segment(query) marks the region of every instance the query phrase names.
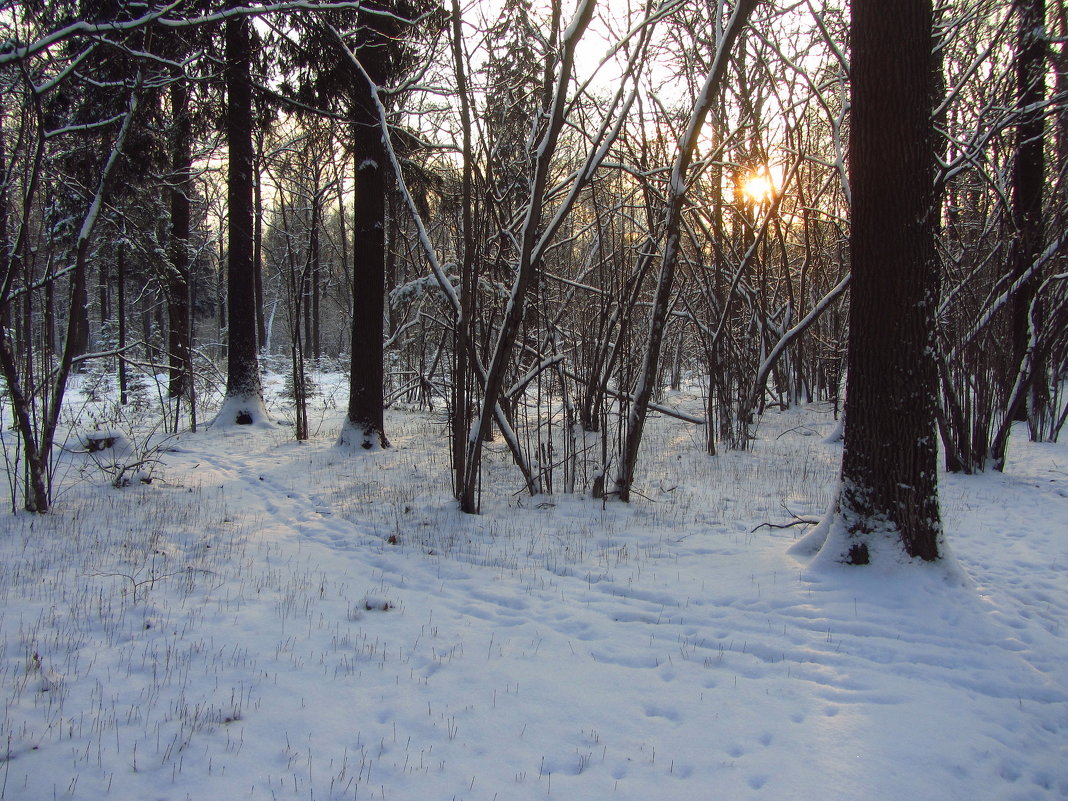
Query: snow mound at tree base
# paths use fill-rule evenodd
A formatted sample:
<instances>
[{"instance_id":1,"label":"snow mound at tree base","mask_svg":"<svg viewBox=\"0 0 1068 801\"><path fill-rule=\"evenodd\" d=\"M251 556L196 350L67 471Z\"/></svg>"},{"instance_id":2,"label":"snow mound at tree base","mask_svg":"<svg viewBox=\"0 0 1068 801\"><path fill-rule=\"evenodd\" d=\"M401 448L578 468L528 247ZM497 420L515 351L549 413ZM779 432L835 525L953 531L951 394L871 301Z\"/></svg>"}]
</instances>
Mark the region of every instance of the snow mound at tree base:
<instances>
[{"instance_id":1,"label":"snow mound at tree base","mask_svg":"<svg viewBox=\"0 0 1068 801\"><path fill-rule=\"evenodd\" d=\"M254 395L235 395L229 396L225 399L216 416L208 425L214 429L225 429L241 427L248 427L266 429L276 428L276 425L266 410L262 397Z\"/></svg>"}]
</instances>

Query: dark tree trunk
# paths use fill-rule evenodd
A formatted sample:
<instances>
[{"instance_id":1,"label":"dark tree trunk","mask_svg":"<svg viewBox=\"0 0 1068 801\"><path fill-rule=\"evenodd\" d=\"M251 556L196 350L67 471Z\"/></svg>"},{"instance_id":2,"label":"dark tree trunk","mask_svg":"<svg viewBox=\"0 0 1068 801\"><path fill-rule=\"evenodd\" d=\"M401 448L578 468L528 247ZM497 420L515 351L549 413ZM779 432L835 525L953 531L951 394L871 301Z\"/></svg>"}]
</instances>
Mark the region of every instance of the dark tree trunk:
<instances>
[{"instance_id":1,"label":"dark tree trunk","mask_svg":"<svg viewBox=\"0 0 1068 801\"><path fill-rule=\"evenodd\" d=\"M1016 80L1017 104L1022 116L1016 130L1015 160L1012 174L1013 194L1012 217L1017 236L1010 268L1014 282L1034 264L1041 252L1044 228L1042 200L1045 174L1044 139L1044 116L1046 49L1045 29L1046 7L1045 0L1020 0L1016 5L1020 16L1018 32ZM1029 316L1040 278L1034 275L1017 294L1012 307L1013 365L1024 365L1029 344ZM1020 393L1016 408L1008 410L1011 419L1027 420L1026 393ZM1044 380L1044 371L1022 367L1028 371L1024 381L1036 390L1035 382ZM994 456L996 466L1004 463L1004 444Z\"/></svg>"},{"instance_id":2,"label":"dark tree trunk","mask_svg":"<svg viewBox=\"0 0 1068 801\"><path fill-rule=\"evenodd\" d=\"M265 316L263 277L262 234L263 217L262 196L262 183L259 177L260 170L256 168L254 175L254 253L256 326L257 339L258 347L267 351L267 323Z\"/></svg>"},{"instance_id":3,"label":"dark tree trunk","mask_svg":"<svg viewBox=\"0 0 1068 801\"><path fill-rule=\"evenodd\" d=\"M254 160L252 129L252 94L250 74L251 52L250 21L245 17L227 19L225 26L227 103L225 124L229 155L228 174L228 208L227 297L228 347L227 400L237 404L229 409L225 405L222 414L234 413L232 423L251 424L262 410L261 384L258 369L255 291L253 174Z\"/></svg>"},{"instance_id":4,"label":"dark tree trunk","mask_svg":"<svg viewBox=\"0 0 1068 801\"><path fill-rule=\"evenodd\" d=\"M937 560L941 530L937 493L935 421L936 387L934 313L939 295L933 237L934 165L930 103L920 101L932 96L932 13L930 0L854 0L852 5L851 132L849 145L853 202L851 237L852 279L844 451L837 515L847 537L842 560L865 564L887 537L898 538L909 556Z\"/></svg>"},{"instance_id":5,"label":"dark tree trunk","mask_svg":"<svg viewBox=\"0 0 1068 801\"><path fill-rule=\"evenodd\" d=\"M80 280L72 281L70 300L71 304L70 309L69 328L70 338L68 347L73 357L79 357L89 352L90 344L89 292L86 280L82 276ZM75 371L82 369L78 366Z\"/></svg>"},{"instance_id":6,"label":"dark tree trunk","mask_svg":"<svg viewBox=\"0 0 1068 801\"><path fill-rule=\"evenodd\" d=\"M9 205L8 180L0 181L0 328L6 329L10 327L9 293L12 279L12 250L13 244L10 239L9 218ZM0 113L0 175L7 175L7 162L4 135L3 115Z\"/></svg>"},{"instance_id":7,"label":"dark tree trunk","mask_svg":"<svg viewBox=\"0 0 1068 801\"><path fill-rule=\"evenodd\" d=\"M1019 17L1017 40L1016 100L1019 117L1015 140L1015 158L1012 171L1012 220L1016 235L1010 252L1009 277L1013 283L1019 282L1040 256L1044 229L1042 202L1045 167L1044 140L1045 56L1045 0L1021 0L1015 4ZM1041 276L1035 273L1022 283L1010 304L1011 324L1010 370L1006 371L1004 391L1006 397L1004 417L993 436L990 446L990 457L995 470L1003 470L1006 464L1007 448L1013 422L1028 420L1030 411L1044 417L1043 401L1047 398L1045 355L1032 345L1031 317ZM1040 317L1042 310L1037 308L1035 317ZM1032 435L1038 432L1036 427L1032 426Z\"/></svg>"},{"instance_id":8,"label":"dark tree trunk","mask_svg":"<svg viewBox=\"0 0 1068 801\"><path fill-rule=\"evenodd\" d=\"M146 347L146 356L150 362L156 362L156 357L155 348L153 342L153 333L154 329L153 322L152 306L153 300L150 293L146 292L141 294L139 313L141 324L141 335Z\"/></svg>"},{"instance_id":9,"label":"dark tree trunk","mask_svg":"<svg viewBox=\"0 0 1068 801\"><path fill-rule=\"evenodd\" d=\"M352 126L352 150L356 168L353 207L353 313L351 346L350 394L346 421L339 441L343 444L372 448L390 446L384 430L384 341L386 234L386 175L387 155L376 93L377 87L387 84L395 75L397 68L394 39L400 32L387 17L375 12L379 4L375 3L360 13L362 26L354 47L362 69L352 71L351 79L350 113Z\"/></svg>"},{"instance_id":10,"label":"dark tree trunk","mask_svg":"<svg viewBox=\"0 0 1068 801\"><path fill-rule=\"evenodd\" d=\"M192 158L191 149L192 130L188 110L188 90L183 80L173 82L170 90L174 129L172 156L172 183L170 191L171 224L170 237L170 261L167 286L168 313L169 393L170 397L181 397L187 394L191 374L190 355L191 350L189 282L189 242L191 222Z\"/></svg>"},{"instance_id":11,"label":"dark tree trunk","mask_svg":"<svg viewBox=\"0 0 1068 801\"><path fill-rule=\"evenodd\" d=\"M110 292L109 290L110 278L108 270L108 265L106 259L100 261L98 268L98 281L97 285L98 293L97 297L99 321L102 330L109 323L111 316Z\"/></svg>"},{"instance_id":12,"label":"dark tree trunk","mask_svg":"<svg viewBox=\"0 0 1068 801\"><path fill-rule=\"evenodd\" d=\"M225 238L219 236L218 268L216 275L215 294L215 305L217 321L217 341L221 347L227 326L227 271L221 267L226 263L226 249ZM221 357L221 349L218 353Z\"/></svg>"},{"instance_id":13,"label":"dark tree trunk","mask_svg":"<svg viewBox=\"0 0 1068 801\"><path fill-rule=\"evenodd\" d=\"M299 285L297 289L299 293L299 300L303 329L302 339L305 344L305 352L310 345L312 337L311 296L311 275L313 268L312 259L311 234L309 230L309 244L307 256L304 266L300 271Z\"/></svg>"},{"instance_id":14,"label":"dark tree trunk","mask_svg":"<svg viewBox=\"0 0 1068 801\"><path fill-rule=\"evenodd\" d=\"M384 430L383 395L383 333L385 277L385 176L383 168L385 156L378 116L368 90L366 97L358 98L354 106L353 150L356 164L353 247L353 311L351 349L350 392L347 415L348 434L354 438L349 442L367 448L389 446Z\"/></svg>"},{"instance_id":15,"label":"dark tree trunk","mask_svg":"<svg viewBox=\"0 0 1068 801\"><path fill-rule=\"evenodd\" d=\"M118 347L120 351L118 359L118 382L120 397L120 404L124 406L129 402L126 360L124 352L127 342L125 281L126 283L126 244L123 238L118 244L116 262L116 303Z\"/></svg>"},{"instance_id":16,"label":"dark tree trunk","mask_svg":"<svg viewBox=\"0 0 1068 801\"><path fill-rule=\"evenodd\" d=\"M323 200L322 195L317 192L314 197L310 238L310 304L307 309L311 322L310 338L308 344L311 352L311 356L317 367L321 358L321 333L320 306L321 288L320 284L321 260L320 234Z\"/></svg>"},{"instance_id":17,"label":"dark tree trunk","mask_svg":"<svg viewBox=\"0 0 1068 801\"><path fill-rule=\"evenodd\" d=\"M467 75L463 54L463 35L459 0L452 0L452 31L451 43L459 93L462 143L462 160L460 210L460 230L458 262L461 284L460 300L462 305L459 317L454 323L453 340L454 363L452 371L453 387L450 420L450 440L453 466L453 491L456 498L461 499L466 473L466 441L474 398L475 378L471 363L472 321L474 306L474 267L475 245L472 208L473 182L471 112Z\"/></svg>"},{"instance_id":18,"label":"dark tree trunk","mask_svg":"<svg viewBox=\"0 0 1068 801\"><path fill-rule=\"evenodd\" d=\"M49 282L45 288L44 310L43 319L40 324L41 328L41 338L40 347L44 358L49 359L56 353L56 304L55 299L56 291L55 282ZM26 318L29 322L34 319L32 294L26 293Z\"/></svg>"}]
</instances>

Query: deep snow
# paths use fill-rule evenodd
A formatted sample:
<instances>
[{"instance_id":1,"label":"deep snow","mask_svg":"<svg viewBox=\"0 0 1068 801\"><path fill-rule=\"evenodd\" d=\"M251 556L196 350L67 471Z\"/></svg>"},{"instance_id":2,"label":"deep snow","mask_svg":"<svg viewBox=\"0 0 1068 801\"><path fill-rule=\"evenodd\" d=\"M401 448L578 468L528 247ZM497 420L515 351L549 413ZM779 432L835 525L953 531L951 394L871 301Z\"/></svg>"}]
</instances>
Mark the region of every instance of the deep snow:
<instances>
[{"instance_id":1,"label":"deep snow","mask_svg":"<svg viewBox=\"0 0 1068 801\"><path fill-rule=\"evenodd\" d=\"M693 425L661 416L650 420L635 503L627 505L571 496L524 497L504 452L489 457L482 517L463 517L450 499L445 426L436 414L394 411L387 416L388 450L354 454L333 447L342 415L328 391L312 442L298 445L285 427L210 430L170 440L153 484L114 489L86 457L71 455L55 515L0 517L0 750L0 796L6 799L194 799L500 799L786 799L918 801L1068 798L1068 583L1068 446L1014 441L1009 474L942 478L942 507L953 557L945 565L873 569L818 565L787 551L805 529L757 527L822 514L833 490L840 450L823 439L837 424L824 406L766 414L751 452L706 456ZM668 401L693 412L701 401L682 393Z\"/></svg>"}]
</instances>

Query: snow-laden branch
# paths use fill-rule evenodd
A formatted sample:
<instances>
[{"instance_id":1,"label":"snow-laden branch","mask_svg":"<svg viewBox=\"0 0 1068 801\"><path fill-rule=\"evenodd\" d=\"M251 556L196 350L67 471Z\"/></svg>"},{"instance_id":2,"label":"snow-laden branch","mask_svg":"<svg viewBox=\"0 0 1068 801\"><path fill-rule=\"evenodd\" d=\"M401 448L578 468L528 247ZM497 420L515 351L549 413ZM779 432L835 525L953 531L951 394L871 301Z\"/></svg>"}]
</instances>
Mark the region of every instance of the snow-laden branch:
<instances>
[{"instance_id":1,"label":"snow-laden branch","mask_svg":"<svg viewBox=\"0 0 1068 801\"><path fill-rule=\"evenodd\" d=\"M717 98L733 48L758 0L738 0L728 21L718 39L716 55L688 121L685 133L679 143L669 182L668 194L663 212L661 264L644 354L634 386L634 399L628 415L628 430L616 483L620 499L628 500L647 413L659 367L661 347L670 305L676 267L681 249L680 228L689 171L703 126Z\"/></svg>"},{"instance_id":2,"label":"snow-laden branch","mask_svg":"<svg viewBox=\"0 0 1068 801\"><path fill-rule=\"evenodd\" d=\"M545 123L533 152L534 167L521 230L515 278L486 372L481 409L469 433L464 457L467 473L464 477L461 506L465 511L474 512L476 505L474 498L479 475L482 443L489 431L491 413L497 406L505 375L505 365L511 354L522 317L526 294L536 268L534 258L542 220L542 208L552 160L565 119L565 109L577 45L592 19L596 0L580 0L572 20L562 37L560 60L552 97L545 109ZM528 486L533 493L536 488L528 475ZM509 441L514 453L519 443ZM507 438L515 435L501 429Z\"/></svg>"},{"instance_id":3,"label":"snow-laden branch","mask_svg":"<svg viewBox=\"0 0 1068 801\"><path fill-rule=\"evenodd\" d=\"M621 85L598 134L594 141L600 140L600 146L590 154L582 168L574 175L568 195L560 205L547 225L532 253L531 258L535 263L539 261L552 238L557 232L571 210L581 191L589 182L607 155L620 133L637 94L637 87L633 87L624 101L622 109L610 129L611 112L618 104L624 88ZM628 74L632 73L628 65Z\"/></svg>"},{"instance_id":4,"label":"snow-laden branch","mask_svg":"<svg viewBox=\"0 0 1068 801\"><path fill-rule=\"evenodd\" d=\"M990 303L971 328L954 346L945 359L950 362L954 361L961 351L968 346L991 321L998 311L1005 307L1021 289L1025 285L1053 258L1057 255L1064 243L1068 238L1068 232L1063 232L1050 243L1037 260L995 299Z\"/></svg>"},{"instance_id":5,"label":"snow-laden branch","mask_svg":"<svg viewBox=\"0 0 1068 801\"><path fill-rule=\"evenodd\" d=\"M35 40L23 45L8 45L7 49L0 51L0 66L20 62L38 55L65 41L78 36L97 36L109 33L123 33L133 31L160 20L168 13L182 6L182 0L176 0L170 4L148 12L131 20L96 23L79 20L51 31Z\"/></svg>"},{"instance_id":6,"label":"snow-laden branch","mask_svg":"<svg viewBox=\"0 0 1068 801\"><path fill-rule=\"evenodd\" d=\"M1006 14L999 25L989 37L986 47L970 62L966 68L957 75L956 85L947 92L945 97L932 114L932 118L937 119L949 109L967 85L969 81L979 70L995 49L1001 47L1003 42L1003 36L1008 27L1012 14Z\"/></svg>"},{"instance_id":7,"label":"snow-laden branch","mask_svg":"<svg viewBox=\"0 0 1068 801\"><path fill-rule=\"evenodd\" d=\"M302 0L225 8L216 12L183 17L169 15L184 5L184 0L175 0L169 4L149 11L134 19L96 23L80 20L55 29L26 44L7 44L7 49L0 50L0 66L20 62L37 56L68 40L81 36L104 37L109 34L125 34L153 24L174 30L213 24L237 17L249 17L301 10L316 12L343 10L356 10L413 25L418 22L397 15L388 10L368 8L363 0L336 0L328 2L313 2Z\"/></svg>"},{"instance_id":8,"label":"snow-laden branch","mask_svg":"<svg viewBox=\"0 0 1068 801\"><path fill-rule=\"evenodd\" d=\"M72 133L84 133L111 126L118 122L123 121L126 117L126 112L121 113L108 118L78 125L71 125L47 131L44 134L46 140L55 138Z\"/></svg>"},{"instance_id":9,"label":"snow-laden branch","mask_svg":"<svg viewBox=\"0 0 1068 801\"><path fill-rule=\"evenodd\" d=\"M81 323L77 314L68 317L64 346L59 364L49 377L52 387L43 387L47 393L42 408L40 425L35 424L30 398L24 390L19 368L12 353L6 330L0 333L0 363L11 397L26 457L27 474L26 508L41 513L48 511L51 503L47 486L50 456L69 376L77 357L75 340ZM98 220L118 162L123 151L138 107L141 78L139 74L130 92L125 118L117 134L99 180L95 194L82 222L76 242L75 268L71 280L72 300L85 293L88 255L92 234ZM0 296L5 301L10 288L10 270ZM43 145L43 135L37 143Z\"/></svg>"},{"instance_id":10,"label":"snow-laden branch","mask_svg":"<svg viewBox=\"0 0 1068 801\"><path fill-rule=\"evenodd\" d=\"M696 425L707 425L707 419L684 412L677 409L653 402L648 403L648 409L666 416ZM617 399L633 403L635 399L634 395L614 389L604 384L600 389L608 395ZM584 383L585 379L572 372L565 370L563 375L579 383Z\"/></svg>"},{"instance_id":11,"label":"snow-laden branch","mask_svg":"<svg viewBox=\"0 0 1068 801\"><path fill-rule=\"evenodd\" d=\"M35 84L29 79L28 72L25 76L32 92L39 97L49 92L61 83L70 75L74 73L81 64L95 51L98 44L94 43L71 58L71 60L42 84Z\"/></svg>"},{"instance_id":12,"label":"snow-laden branch","mask_svg":"<svg viewBox=\"0 0 1068 801\"><path fill-rule=\"evenodd\" d=\"M1046 278L1038 288L1031 300L1027 316L1027 340L1023 357L1018 366L1012 387L1004 407L1007 412L1004 416L991 442L990 452L995 461L994 470L1004 471L1006 456L1006 445L1016 416L1012 412L1025 402L1025 395L1033 381L1039 380L1034 374L1034 366L1037 356L1047 345L1050 334L1048 328L1040 331L1036 318L1038 310L1038 301L1052 281L1064 279L1063 275L1054 275Z\"/></svg>"},{"instance_id":13,"label":"snow-laden branch","mask_svg":"<svg viewBox=\"0 0 1068 801\"><path fill-rule=\"evenodd\" d=\"M545 358L531 368L527 373L522 376L511 386L504 390L504 395L509 398L513 398L523 392L525 388L541 374L546 370L564 361L565 357L563 354L556 354Z\"/></svg>"},{"instance_id":14,"label":"snow-laden branch","mask_svg":"<svg viewBox=\"0 0 1068 801\"><path fill-rule=\"evenodd\" d=\"M806 316L781 336L758 370L747 405L748 410L755 406L759 394L763 392L769 374L781 355L789 345L820 317L829 306L842 295L850 282L851 274L847 273L809 312Z\"/></svg>"},{"instance_id":15,"label":"snow-laden branch","mask_svg":"<svg viewBox=\"0 0 1068 801\"><path fill-rule=\"evenodd\" d=\"M636 76L638 71L635 67L636 55L645 50L652 28L659 22L670 17L676 12L686 6L688 0L664 0L639 20L608 49L589 75L578 86L568 111L586 94L599 71L636 38L639 42L631 52L627 67L623 72L624 77Z\"/></svg>"},{"instance_id":16,"label":"snow-laden branch","mask_svg":"<svg viewBox=\"0 0 1068 801\"><path fill-rule=\"evenodd\" d=\"M817 10L813 7L812 0L806 0L806 4L821 33L824 42L836 57L839 67L844 74L848 76L849 70L849 60L840 46L838 37L832 35L827 27L823 12Z\"/></svg>"}]
</instances>

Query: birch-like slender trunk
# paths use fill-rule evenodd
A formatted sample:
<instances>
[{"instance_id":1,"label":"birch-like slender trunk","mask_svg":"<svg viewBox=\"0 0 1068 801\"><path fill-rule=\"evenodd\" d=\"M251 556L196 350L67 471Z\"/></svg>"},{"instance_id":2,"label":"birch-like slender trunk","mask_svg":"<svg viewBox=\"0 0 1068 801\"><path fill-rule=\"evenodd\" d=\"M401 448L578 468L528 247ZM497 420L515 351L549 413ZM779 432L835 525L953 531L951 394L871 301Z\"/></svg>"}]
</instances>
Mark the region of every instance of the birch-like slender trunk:
<instances>
[{"instance_id":1,"label":"birch-like slender trunk","mask_svg":"<svg viewBox=\"0 0 1068 801\"><path fill-rule=\"evenodd\" d=\"M634 399L629 412L626 438L615 483L619 498L625 502L629 500L646 418L659 370L660 354L675 282L675 275L680 253L680 228L692 159L705 121L717 98L734 43L747 23L748 17L757 4L757 0L739 0L718 42L715 60L689 118L685 134L680 142L672 169L668 194L662 214L661 241L661 265L642 362L632 393Z\"/></svg>"}]
</instances>

